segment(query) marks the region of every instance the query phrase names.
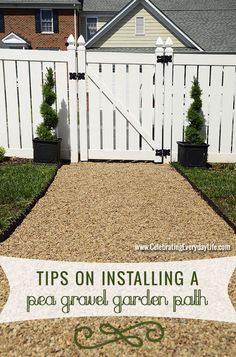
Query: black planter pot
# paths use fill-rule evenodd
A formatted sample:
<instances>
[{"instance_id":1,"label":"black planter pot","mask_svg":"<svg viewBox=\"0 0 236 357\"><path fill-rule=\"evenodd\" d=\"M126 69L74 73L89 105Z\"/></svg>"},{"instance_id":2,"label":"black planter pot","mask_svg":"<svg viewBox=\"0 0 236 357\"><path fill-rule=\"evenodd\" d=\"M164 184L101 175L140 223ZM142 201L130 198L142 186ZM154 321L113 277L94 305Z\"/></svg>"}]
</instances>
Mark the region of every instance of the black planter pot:
<instances>
[{"instance_id":1,"label":"black planter pot","mask_svg":"<svg viewBox=\"0 0 236 357\"><path fill-rule=\"evenodd\" d=\"M186 167L200 167L204 168L207 164L207 160L208 144L192 144L184 142L177 142L178 146L178 162L182 165Z\"/></svg>"},{"instance_id":2,"label":"black planter pot","mask_svg":"<svg viewBox=\"0 0 236 357\"><path fill-rule=\"evenodd\" d=\"M34 157L33 161L36 163L49 163L47 164L58 163L60 160L60 156L61 138L52 141L46 140L42 140L38 138L34 138L36 139L33 139L33 147Z\"/></svg>"}]
</instances>

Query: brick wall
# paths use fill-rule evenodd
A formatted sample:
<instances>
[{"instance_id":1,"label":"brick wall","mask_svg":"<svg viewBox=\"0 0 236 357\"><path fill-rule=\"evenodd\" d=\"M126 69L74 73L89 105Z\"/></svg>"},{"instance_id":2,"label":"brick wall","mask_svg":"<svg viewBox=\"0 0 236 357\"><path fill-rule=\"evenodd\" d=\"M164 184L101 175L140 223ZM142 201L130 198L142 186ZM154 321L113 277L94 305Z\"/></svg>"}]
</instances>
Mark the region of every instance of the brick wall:
<instances>
[{"instance_id":1,"label":"brick wall","mask_svg":"<svg viewBox=\"0 0 236 357\"><path fill-rule=\"evenodd\" d=\"M0 38L4 37L11 32L14 32L20 36L21 36L30 43L33 49L40 48L58 48L62 50L66 50L65 41L65 37L66 39L70 33L74 34L74 23L73 10L58 10L59 33L50 34L36 33L35 30L35 9L4 9L5 32L0 34Z\"/></svg>"}]
</instances>

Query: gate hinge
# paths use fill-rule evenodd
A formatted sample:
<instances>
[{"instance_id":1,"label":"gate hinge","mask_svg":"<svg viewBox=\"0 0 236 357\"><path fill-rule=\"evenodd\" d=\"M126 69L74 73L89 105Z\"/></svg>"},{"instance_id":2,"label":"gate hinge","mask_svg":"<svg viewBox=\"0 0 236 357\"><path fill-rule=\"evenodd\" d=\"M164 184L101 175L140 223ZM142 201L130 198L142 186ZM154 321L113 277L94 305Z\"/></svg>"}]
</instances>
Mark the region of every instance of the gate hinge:
<instances>
[{"instance_id":1,"label":"gate hinge","mask_svg":"<svg viewBox=\"0 0 236 357\"><path fill-rule=\"evenodd\" d=\"M72 72L74 73L70 72L69 75L69 79L72 80L77 80L75 79L81 80L85 80L85 73L80 73Z\"/></svg>"},{"instance_id":2,"label":"gate hinge","mask_svg":"<svg viewBox=\"0 0 236 357\"><path fill-rule=\"evenodd\" d=\"M168 63L172 62L172 56L170 55L168 56L164 55L162 56L157 56L157 63L167 63L168 66Z\"/></svg>"},{"instance_id":3,"label":"gate hinge","mask_svg":"<svg viewBox=\"0 0 236 357\"><path fill-rule=\"evenodd\" d=\"M160 149L158 150L157 148L156 152L156 156L160 156L162 157L165 156L163 157L170 156L170 149Z\"/></svg>"}]
</instances>

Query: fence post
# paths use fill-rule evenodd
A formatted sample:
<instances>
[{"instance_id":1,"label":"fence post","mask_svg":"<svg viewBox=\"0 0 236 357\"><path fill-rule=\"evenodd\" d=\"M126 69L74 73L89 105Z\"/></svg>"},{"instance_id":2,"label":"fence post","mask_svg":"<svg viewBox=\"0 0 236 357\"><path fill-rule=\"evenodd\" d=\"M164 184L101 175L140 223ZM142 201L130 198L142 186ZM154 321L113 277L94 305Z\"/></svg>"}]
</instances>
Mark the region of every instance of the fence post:
<instances>
[{"instance_id":1,"label":"fence post","mask_svg":"<svg viewBox=\"0 0 236 357\"><path fill-rule=\"evenodd\" d=\"M77 80L69 79L69 102L70 124L70 146L71 156L70 154L71 162L78 163L78 124L77 101ZM68 62L68 77L70 73L76 73L76 59L75 40L72 34L68 38L67 42L69 43L67 48L69 57Z\"/></svg>"},{"instance_id":2,"label":"fence post","mask_svg":"<svg viewBox=\"0 0 236 357\"><path fill-rule=\"evenodd\" d=\"M173 65L173 43L170 37L168 37L165 43L165 56L171 56L172 61L164 65L164 115L163 130L164 134L163 137L163 145L165 149L170 149L170 153L172 151L171 134L171 130L172 122L171 124L172 117L171 119L172 111L172 77L173 71L172 73ZM169 158L168 156L164 158L164 162L166 163L170 161L170 156Z\"/></svg>"},{"instance_id":3,"label":"fence post","mask_svg":"<svg viewBox=\"0 0 236 357\"><path fill-rule=\"evenodd\" d=\"M163 94L164 90L163 83L163 63L159 62L157 62L157 56L163 56L164 54L163 42L162 38L158 37L156 42L155 59L156 57L155 74L155 98L154 119L155 117L154 124L154 134L155 150L160 149L162 149L163 137ZM160 158L159 157L155 155L154 158L154 162L160 162Z\"/></svg>"},{"instance_id":4,"label":"fence post","mask_svg":"<svg viewBox=\"0 0 236 357\"><path fill-rule=\"evenodd\" d=\"M82 78L79 82L78 90L79 96L79 123L80 143L80 161L88 161L88 143L87 120L87 112L86 83L86 54L85 41L83 36L81 35L78 40L78 72L85 75Z\"/></svg>"}]
</instances>

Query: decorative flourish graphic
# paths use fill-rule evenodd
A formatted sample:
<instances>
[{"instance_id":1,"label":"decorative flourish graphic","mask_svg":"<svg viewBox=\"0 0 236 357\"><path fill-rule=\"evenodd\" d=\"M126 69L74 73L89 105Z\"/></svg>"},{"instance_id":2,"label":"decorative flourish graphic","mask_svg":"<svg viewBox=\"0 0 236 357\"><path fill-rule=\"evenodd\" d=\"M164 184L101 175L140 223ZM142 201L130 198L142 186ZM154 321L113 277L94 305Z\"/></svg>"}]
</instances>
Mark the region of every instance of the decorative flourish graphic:
<instances>
[{"instance_id":1,"label":"decorative flourish graphic","mask_svg":"<svg viewBox=\"0 0 236 357\"><path fill-rule=\"evenodd\" d=\"M123 341L129 345L138 348L142 347L144 342L142 338L136 335L127 335L126 332L139 328L146 327L146 333L145 337L148 341L156 343L161 341L164 336L164 329L159 323L151 321L144 321L146 322L141 322L129 327L123 329L119 329L115 327L108 323L101 323L99 329L100 333L107 336L114 336L114 337L105 341L95 344L88 345L84 345L80 342L81 338L85 338L87 340L93 338L94 332L90 327L77 325L75 329L75 333L74 338L75 344L81 349L92 349L99 348L105 345L118 342L119 341ZM158 334L158 337L155 336Z\"/></svg>"}]
</instances>

